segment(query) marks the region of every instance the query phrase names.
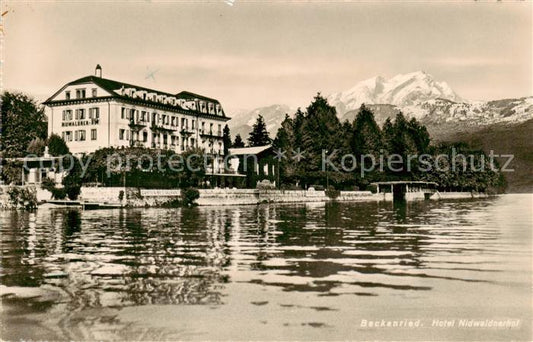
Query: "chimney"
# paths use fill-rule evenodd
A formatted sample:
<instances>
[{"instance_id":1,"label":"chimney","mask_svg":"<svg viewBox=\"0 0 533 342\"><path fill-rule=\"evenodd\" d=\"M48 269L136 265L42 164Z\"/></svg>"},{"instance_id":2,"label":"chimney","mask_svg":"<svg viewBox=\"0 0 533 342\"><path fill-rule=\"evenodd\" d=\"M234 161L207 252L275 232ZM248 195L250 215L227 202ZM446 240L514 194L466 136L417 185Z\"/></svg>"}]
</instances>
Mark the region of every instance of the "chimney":
<instances>
[{"instance_id":1,"label":"chimney","mask_svg":"<svg viewBox=\"0 0 533 342\"><path fill-rule=\"evenodd\" d=\"M100 77L98 78L102 78L102 68L98 63L95 69L95 76Z\"/></svg>"}]
</instances>

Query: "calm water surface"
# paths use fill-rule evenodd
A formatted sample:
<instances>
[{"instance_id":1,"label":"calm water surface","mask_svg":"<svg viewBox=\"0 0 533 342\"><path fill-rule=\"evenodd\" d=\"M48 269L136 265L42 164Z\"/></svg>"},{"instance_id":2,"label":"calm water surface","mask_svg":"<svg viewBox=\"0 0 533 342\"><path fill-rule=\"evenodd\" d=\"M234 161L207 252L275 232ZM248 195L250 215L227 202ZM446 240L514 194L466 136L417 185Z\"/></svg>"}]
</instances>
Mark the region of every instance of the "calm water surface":
<instances>
[{"instance_id":1,"label":"calm water surface","mask_svg":"<svg viewBox=\"0 0 533 342\"><path fill-rule=\"evenodd\" d=\"M40 209L33 213L10 211L0 212L1 248L0 292L2 303L0 338L10 340L30 339L47 340L165 340L369 340L531 340L531 307L532 195L506 195L496 198L477 200L409 203L402 207L389 203L342 203L175 209L141 209L90 211ZM460 326L460 321L514 321L519 325L510 328ZM412 322L416 327L367 327L365 321L396 324Z\"/></svg>"}]
</instances>

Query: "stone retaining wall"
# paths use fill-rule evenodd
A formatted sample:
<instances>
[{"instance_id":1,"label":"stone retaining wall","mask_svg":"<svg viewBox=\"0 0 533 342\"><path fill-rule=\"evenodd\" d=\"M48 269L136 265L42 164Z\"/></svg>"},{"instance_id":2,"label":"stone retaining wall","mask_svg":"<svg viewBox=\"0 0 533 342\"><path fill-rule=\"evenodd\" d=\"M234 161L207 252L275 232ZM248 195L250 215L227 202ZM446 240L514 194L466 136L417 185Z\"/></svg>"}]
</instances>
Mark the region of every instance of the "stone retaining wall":
<instances>
[{"instance_id":1,"label":"stone retaining wall","mask_svg":"<svg viewBox=\"0 0 533 342\"><path fill-rule=\"evenodd\" d=\"M226 189L199 189L200 197L197 201L197 205L208 206L233 205L253 205L263 203L291 203L314 202L327 202L332 200L325 195L325 191L307 190L270 190L248 189ZM91 202L120 204L136 207L159 206L166 202L181 198L181 189L144 189L117 187L82 187L79 200ZM341 191L339 196L334 200L341 201L392 201L392 194L374 194L368 191ZM468 192L437 192L431 196L431 200L448 199L464 199L486 197L488 195ZM8 186L0 186L0 208L6 209L11 207L7 193ZM406 193L406 200L424 200L424 193ZM50 199L51 193L38 188L37 195L39 201ZM124 192L123 201L118 200L122 190Z\"/></svg>"},{"instance_id":2,"label":"stone retaining wall","mask_svg":"<svg viewBox=\"0 0 533 342\"><path fill-rule=\"evenodd\" d=\"M442 199L464 199L479 198L483 198L488 197L488 195L483 193L463 192L435 192L431 197L431 199L437 200Z\"/></svg>"},{"instance_id":3,"label":"stone retaining wall","mask_svg":"<svg viewBox=\"0 0 533 342\"><path fill-rule=\"evenodd\" d=\"M120 203L119 195L122 190L124 194L124 200L126 197L126 188L122 187L82 187L80 194L78 198L81 201L97 202L116 203Z\"/></svg>"}]
</instances>

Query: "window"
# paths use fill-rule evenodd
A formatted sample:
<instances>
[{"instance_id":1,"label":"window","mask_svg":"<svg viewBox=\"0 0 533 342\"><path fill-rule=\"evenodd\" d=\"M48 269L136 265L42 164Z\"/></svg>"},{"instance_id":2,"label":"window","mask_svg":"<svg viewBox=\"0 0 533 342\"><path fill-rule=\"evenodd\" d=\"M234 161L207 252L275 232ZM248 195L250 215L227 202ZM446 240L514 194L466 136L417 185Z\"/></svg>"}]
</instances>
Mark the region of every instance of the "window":
<instances>
[{"instance_id":1,"label":"window","mask_svg":"<svg viewBox=\"0 0 533 342\"><path fill-rule=\"evenodd\" d=\"M222 135L221 128L221 124L218 124L218 135L221 136Z\"/></svg>"},{"instance_id":2,"label":"window","mask_svg":"<svg viewBox=\"0 0 533 342\"><path fill-rule=\"evenodd\" d=\"M77 99L81 99L86 97L86 90L84 89L76 89L76 97Z\"/></svg>"},{"instance_id":3,"label":"window","mask_svg":"<svg viewBox=\"0 0 533 342\"><path fill-rule=\"evenodd\" d=\"M89 119L99 119L99 108L95 107L97 108L90 108L89 111Z\"/></svg>"},{"instance_id":4,"label":"window","mask_svg":"<svg viewBox=\"0 0 533 342\"><path fill-rule=\"evenodd\" d=\"M69 142L72 141L72 132L70 131L66 131L62 132L62 137L65 142Z\"/></svg>"},{"instance_id":5,"label":"window","mask_svg":"<svg viewBox=\"0 0 533 342\"><path fill-rule=\"evenodd\" d=\"M97 140L97 130L95 129L91 129L91 140Z\"/></svg>"},{"instance_id":6,"label":"window","mask_svg":"<svg viewBox=\"0 0 533 342\"><path fill-rule=\"evenodd\" d=\"M125 130L123 129L119 129L119 140L124 140L125 136Z\"/></svg>"},{"instance_id":7,"label":"window","mask_svg":"<svg viewBox=\"0 0 533 342\"><path fill-rule=\"evenodd\" d=\"M75 112L75 119L78 120L84 120L85 118L85 110L83 109L76 109Z\"/></svg>"},{"instance_id":8,"label":"window","mask_svg":"<svg viewBox=\"0 0 533 342\"><path fill-rule=\"evenodd\" d=\"M202 122L201 125L201 132L204 133L205 127L205 122Z\"/></svg>"},{"instance_id":9,"label":"window","mask_svg":"<svg viewBox=\"0 0 533 342\"><path fill-rule=\"evenodd\" d=\"M97 88L93 88L92 91L92 97L97 97Z\"/></svg>"},{"instance_id":10,"label":"window","mask_svg":"<svg viewBox=\"0 0 533 342\"><path fill-rule=\"evenodd\" d=\"M124 119L125 117L125 109L123 106L121 109L121 119Z\"/></svg>"},{"instance_id":11,"label":"window","mask_svg":"<svg viewBox=\"0 0 533 342\"><path fill-rule=\"evenodd\" d=\"M63 121L67 121L72 120L72 110L64 110L63 113L63 117L62 115Z\"/></svg>"},{"instance_id":12,"label":"window","mask_svg":"<svg viewBox=\"0 0 533 342\"><path fill-rule=\"evenodd\" d=\"M209 134L212 134L213 132L213 123L210 123L210 130Z\"/></svg>"},{"instance_id":13,"label":"window","mask_svg":"<svg viewBox=\"0 0 533 342\"><path fill-rule=\"evenodd\" d=\"M195 127L195 120L192 120L192 128L194 131Z\"/></svg>"},{"instance_id":14,"label":"window","mask_svg":"<svg viewBox=\"0 0 533 342\"><path fill-rule=\"evenodd\" d=\"M143 142L147 142L148 140L148 134L145 130L143 133Z\"/></svg>"},{"instance_id":15,"label":"window","mask_svg":"<svg viewBox=\"0 0 533 342\"><path fill-rule=\"evenodd\" d=\"M77 141L85 141L86 139L86 131L84 130L78 130L74 132L74 140Z\"/></svg>"},{"instance_id":16,"label":"window","mask_svg":"<svg viewBox=\"0 0 533 342\"><path fill-rule=\"evenodd\" d=\"M71 93L70 91L66 91L65 94L66 100L70 100L71 98Z\"/></svg>"}]
</instances>

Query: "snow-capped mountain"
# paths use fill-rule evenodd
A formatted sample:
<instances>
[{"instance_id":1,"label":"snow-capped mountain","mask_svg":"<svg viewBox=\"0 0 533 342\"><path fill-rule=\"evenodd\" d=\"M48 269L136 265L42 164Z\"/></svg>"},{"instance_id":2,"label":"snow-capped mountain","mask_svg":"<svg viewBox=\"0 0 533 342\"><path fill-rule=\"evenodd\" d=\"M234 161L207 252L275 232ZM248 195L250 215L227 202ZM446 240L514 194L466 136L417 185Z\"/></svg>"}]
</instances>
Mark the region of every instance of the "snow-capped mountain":
<instances>
[{"instance_id":1,"label":"snow-capped mountain","mask_svg":"<svg viewBox=\"0 0 533 342\"><path fill-rule=\"evenodd\" d=\"M262 115L266 123L267 129L270 134L271 138L274 138L281 123L284 119L286 114L292 115L295 112L289 106L283 105L270 105L272 106L260 107L250 111L241 110L241 111L232 114L232 118L228 123L231 130L232 137L235 137L239 133L244 140L246 140L258 116Z\"/></svg>"},{"instance_id":2,"label":"snow-capped mountain","mask_svg":"<svg viewBox=\"0 0 533 342\"><path fill-rule=\"evenodd\" d=\"M435 81L433 77L425 72L419 71L411 73L398 75L388 79L379 76L358 83L348 90L333 94L327 97L329 103L336 107L338 116L341 121L353 121L360 107L364 103L373 111L377 123L381 126L388 117L393 118L400 110L407 118L414 117L434 131L456 130L457 126L468 127L473 130L495 124L514 125L533 119L533 96L519 98L490 101L468 101L463 99L448 86L446 82ZM284 105L272 105L234 114L232 119L229 123L233 136L238 133L245 139L259 114L263 115L272 139L276 134L278 129L286 114L293 115L295 111ZM304 109L309 104L301 104Z\"/></svg>"},{"instance_id":3,"label":"snow-capped mountain","mask_svg":"<svg viewBox=\"0 0 533 342\"><path fill-rule=\"evenodd\" d=\"M419 71L406 74L399 74L387 80L381 76L374 77L358 83L353 87L347 90L328 96L328 101L337 108L337 112L341 115L352 110L358 109L363 103L368 104L389 104L403 107L417 104L429 100L441 98L456 102L463 102L463 99L452 90L446 82L436 82L433 77L424 71Z\"/></svg>"}]
</instances>

